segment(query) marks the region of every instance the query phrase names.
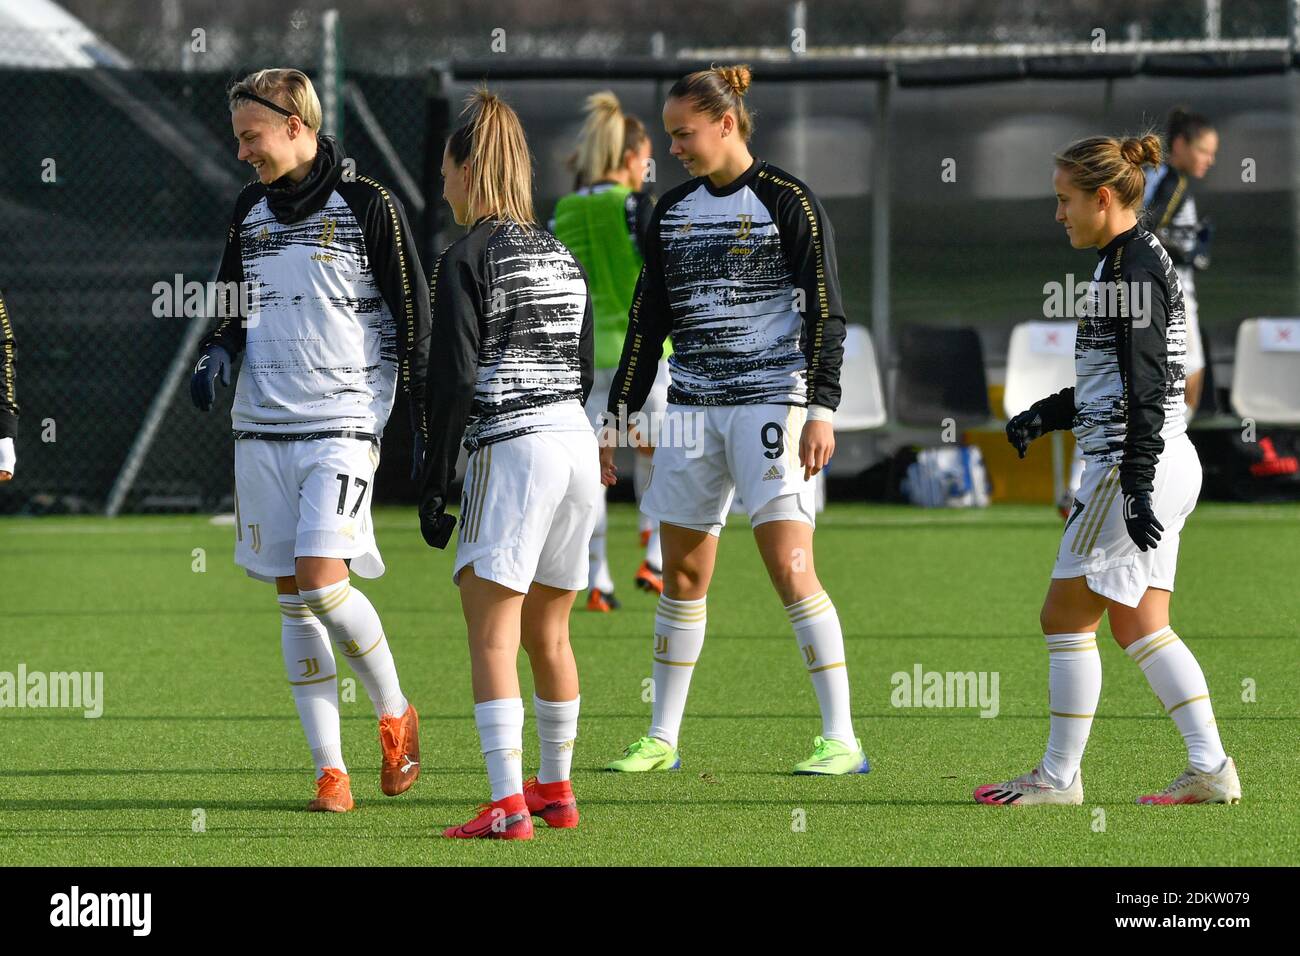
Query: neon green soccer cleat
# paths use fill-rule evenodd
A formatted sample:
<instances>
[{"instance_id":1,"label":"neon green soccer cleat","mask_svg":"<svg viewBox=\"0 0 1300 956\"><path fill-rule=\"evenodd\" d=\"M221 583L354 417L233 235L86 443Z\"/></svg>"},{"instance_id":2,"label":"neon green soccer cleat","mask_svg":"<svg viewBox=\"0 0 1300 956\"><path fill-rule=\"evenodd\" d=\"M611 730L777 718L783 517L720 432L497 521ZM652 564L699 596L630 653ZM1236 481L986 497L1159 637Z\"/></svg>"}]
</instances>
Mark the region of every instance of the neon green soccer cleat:
<instances>
[{"instance_id":1,"label":"neon green soccer cleat","mask_svg":"<svg viewBox=\"0 0 1300 956\"><path fill-rule=\"evenodd\" d=\"M661 770L676 770L680 768L681 762L678 750L657 738L643 737L626 748L624 756L613 761L606 765L605 770L620 772L643 772Z\"/></svg>"},{"instance_id":2,"label":"neon green soccer cleat","mask_svg":"<svg viewBox=\"0 0 1300 956\"><path fill-rule=\"evenodd\" d=\"M807 760L796 764L793 773L797 775L840 775L860 773L868 773L870 769L869 762L861 747L860 741L856 740L854 750L838 740L828 740L818 735L814 740L814 754Z\"/></svg>"}]
</instances>

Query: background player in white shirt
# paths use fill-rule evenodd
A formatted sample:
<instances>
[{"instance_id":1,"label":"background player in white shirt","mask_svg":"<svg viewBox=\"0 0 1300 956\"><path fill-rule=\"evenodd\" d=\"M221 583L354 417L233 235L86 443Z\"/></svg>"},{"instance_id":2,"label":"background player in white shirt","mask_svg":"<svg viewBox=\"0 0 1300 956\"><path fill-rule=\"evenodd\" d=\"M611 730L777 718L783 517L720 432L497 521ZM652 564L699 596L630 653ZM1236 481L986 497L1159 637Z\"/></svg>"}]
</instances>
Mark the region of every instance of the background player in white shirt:
<instances>
[{"instance_id":1,"label":"background player in white shirt","mask_svg":"<svg viewBox=\"0 0 1300 956\"><path fill-rule=\"evenodd\" d=\"M1081 487L1066 525L1040 618L1049 653L1049 740L1041 764L1019 778L976 788L974 798L984 804L1080 804L1084 800L1080 763L1100 696L1101 668L1095 633L1105 613L1117 643L1138 666L1186 741L1188 768L1164 790L1136 798L1143 804L1236 803L1242 794L1235 766L1222 747L1205 677L1195 657L1171 628L1169 611L1181 530L1196 503L1201 485L1201 464L1186 432L1184 385L1186 347L1183 296L1173 262L1156 237L1137 223L1143 192L1143 166L1160 162L1160 142L1153 134L1137 138L1093 137L1076 142L1055 157L1056 215L1075 249L1096 249L1099 259L1076 337L1076 385L1037 402L1008 422L1007 435L1023 457L1029 442L1049 431L1072 428L1086 460Z\"/></svg>"},{"instance_id":2,"label":"background player in white shirt","mask_svg":"<svg viewBox=\"0 0 1300 956\"><path fill-rule=\"evenodd\" d=\"M1206 116L1176 107L1170 113L1166 123L1165 139L1168 151L1164 162L1147 175L1144 197L1148 228L1158 237L1174 264L1182 287L1187 322L1186 401L1188 421L1192 418L1201 398L1205 362L1200 332L1195 273L1209 268L1213 230L1210 221L1200 216L1192 191L1192 181L1203 179L1215 162L1219 135Z\"/></svg>"},{"instance_id":3,"label":"background player in white shirt","mask_svg":"<svg viewBox=\"0 0 1300 956\"><path fill-rule=\"evenodd\" d=\"M597 441L582 406L593 381L592 309L582 266L557 238L534 223L529 149L517 114L498 97L480 88L466 102L472 118L449 138L443 157L444 196L457 222L470 230L441 254L430 281L435 348L431 351L428 456L420 506L421 530L430 546L445 547L454 521L445 511L461 444L470 452L463 488L453 581L458 585L468 632L476 722L492 795L472 820L443 831L450 838L532 839L532 814L556 828L577 826L578 810L569 779L580 703L577 669L569 642L568 614L587 577L587 546L595 520L600 481ZM541 752L540 772L525 784L522 771L524 713L516 660L522 642L534 675L534 706Z\"/></svg>"},{"instance_id":4,"label":"background player in white shirt","mask_svg":"<svg viewBox=\"0 0 1300 956\"><path fill-rule=\"evenodd\" d=\"M2 297L0 297L0 482L12 480L16 465L15 441L17 434L18 412L15 381L16 341L11 322Z\"/></svg>"},{"instance_id":5,"label":"background player in white shirt","mask_svg":"<svg viewBox=\"0 0 1300 956\"><path fill-rule=\"evenodd\" d=\"M749 510L756 543L791 624L821 709L822 727L811 757L795 766L796 774L864 773L870 768L853 729L842 631L836 611L814 570L815 476L835 452L832 417L840 397L839 376L845 331L831 224L809 186L749 153L750 117L744 101L751 72L742 66L697 71L675 83L662 111L673 154L694 178L666 193L655 206L619 369L608 398L609 422L641 411L652 386L666 337L673 337L669 394L642 509L661 524L665 580L654 627L654 701L651 727L607 768L631 773L680 767L677 739L693 670L704 642L707 592L714 569L718 538L737 491ZM600 452L605 484L616 479L609 433Z\"/></svg>"},{"instance_id":6,"label":"background player in white shirt","mask_svg":"<svg viewBox=\"0 0 1300 956\"><path fill-rule=\"evenodd\" d=\"M419 774L418 716L403 695L380 618L365 595L350 584L349 569L367 578L384 572L369 512L382 435L399 381L410 393L417 457L421 446L429 329L427 293L409 225L397 197L371 179L347 176L342 149L330 136L319 136L321 107L309 78L298 70L275 69L253 73L231 88L228 101L240 159L251 164L258 175L237 200L218 279L254 291L257 310L245 315L243 289L219 326L203 340L191 385L192 400L205 412L213 405L217 378L228 386L233 358L244 353L231 412L235 438L236 561L254 578L275 583L282 617L281 643L286 671L316 768L316 795L308 810L342 812L353 808L350 780L342 755L335 660L331 644L337 647L365 686L379 719L382 791L391 796L408 790Z\"/></svg>"}]
</instances>

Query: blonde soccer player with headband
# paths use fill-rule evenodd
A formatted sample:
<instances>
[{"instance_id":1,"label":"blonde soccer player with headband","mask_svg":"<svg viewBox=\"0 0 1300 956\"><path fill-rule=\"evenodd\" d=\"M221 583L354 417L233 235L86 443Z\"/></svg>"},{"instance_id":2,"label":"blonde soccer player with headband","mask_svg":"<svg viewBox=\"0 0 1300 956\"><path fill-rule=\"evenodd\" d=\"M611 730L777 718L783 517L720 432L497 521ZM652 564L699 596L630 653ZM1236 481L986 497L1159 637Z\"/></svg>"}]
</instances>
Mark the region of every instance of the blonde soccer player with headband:
<instances>
[{"instance_id":1,"label":"blonde soccer player with headband","mask_svg":"<svg viewBox=\"0 0 1300 956\"><path fill-rule=\"evenodd\" d=\"M406 791L419 775L418 715L401 690L392 652L376 609L349 576L373 578L385 573L370 513L380 442L399 386L410 394L417 460L424 434L424 388L429 344L428 295L409 224L397 196L367 176L345 177L344 151L336 140L320 133L321 106L308 76L295 69L269 69L251 74L229 89L229 107L240 160L249 163L257 177L238 196L218 276L221 283L241 283L255 291L259 310L248 316L231 311L203 341L191 382L192 401L204 412L213 407L217 381L228 386L233 360L243 354L231 411L235 442L236 560L250 576L276 585L282 621L281 644L286 672L317 773L312 811L346 812L355 805L342 749L334 647L363 683L379 720L381 790L390 797Z\"/></svg>"}]
</instances>

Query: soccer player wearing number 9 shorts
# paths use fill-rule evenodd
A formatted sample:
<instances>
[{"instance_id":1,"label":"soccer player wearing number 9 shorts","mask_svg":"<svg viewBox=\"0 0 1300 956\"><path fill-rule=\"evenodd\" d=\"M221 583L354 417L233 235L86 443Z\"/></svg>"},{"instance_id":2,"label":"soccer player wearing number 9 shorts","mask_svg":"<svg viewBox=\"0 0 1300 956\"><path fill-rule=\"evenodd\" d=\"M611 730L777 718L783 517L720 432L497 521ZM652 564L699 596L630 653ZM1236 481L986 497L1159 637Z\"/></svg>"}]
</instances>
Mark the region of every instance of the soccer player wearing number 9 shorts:
<instances>
[{"instance_id":1,"label":"soccer player wearing number 9 shorts","mask_svg":"<svg viewBox=\"0 0 1300 956\"><path fill-rule=\"evenodd\" d=\"M342 752L334 646L362 681L379 719L382 792L391 796L407 791L419 774L418 716L402 692L382 622L367 597L350 583L349 570L371 579L385 572L369 511L381 437L400 381L410 394L418 459L422 440L429 329L427 293L409 226L397 197L371 179L345 176L344 154L335 139L318 134L322 110L309 78L298 70L262 70L231 87L229 103L240 159L253 165L258 178L240 193L219 273L221 283L242 284L238 303L203 341L191 384L192 400L204 412L212 408L217 380L228 386L233 359L244 353L231 411L235 438L236 561L252 577L276 584L282 621L281 645L286 672L316 768L316 794L308 810L345 812L354 805Z\"/></svg>"},{"instance_id":2,"label":"soccer player wearing number 9 shorts","mask_svg":"<svg viewBox=\"0 0 1300 956\"><path fill-rule=\"evenodd\" d=\"M749 511L757 546L789 619L821 710L822 733L815 738L813 755L793 768L800 774L835 775L867 772L869 765L853 729L843 636L835 607L819 581L813 565L814 485L810 479L826 465L834 450L832 416L840 398L839 376L845 331L830 220L807 185L749 153L750 118L743 99L751 76L746 66L694 72L673 85L662 113L672 152L695 178L665 194L654 211L619 368L609 394L609 421L602 437L602 481L616 481L613 454L620 420L639 413L652 386L664 340L671 335L669 404L660 424L648 423L656 447L641 510L660 523L665 582L654 625L654 701L651 727L607 768L628 773L679 768L678 738L692 674L704 643L707 597L719 536L737 489Z\"/></svg>"},{"instance_id":3,"label":"soccer player wearing number 9 shorts","mask_svg":"<svg viewBox=\"0 0 1300 956\"><path fill-rule=\"evenodd\" d=\"M462 443L469 452L453 572L468 629L475 717L492 796L470 820L442 831L449 838L532 839L534 814L553 827L576 827L579 813L569 779L580 704L577 668L569 642L568 618L576 595L587 581L587 547L596 519L600 486L598 446L583 406L592 384L594 360L592 309L583 268L559 240L534 223L529 150L517 114L497 96L481 88L469 96L465 111L473 117L450 136L443 157L444 196L467 233L442 252L430 281L434 335L430 369L430 446L420 506L421 530L430 546L445 547L454 520L444 511ZM522 642L534 676L534 705L541 757L538 775L524 783L522 769L524 711L516 660Z\"/></svg>"},{"instance_id":4,"label":"soccer player wearing number 9 shorts","mask_svg":"<svg viewBox=\"0 0 1300 956\"><path fill-rule=\"evenodd\" d=\"M1041 764L1018 778L977 788L973 797L984 804L1082 804L1081 760L1100 695L1102 669L1095 638L1102 614L1108 615L1113 637L1142 672L1185 740L1189 766L1167 788L1136 798L1142 804L1237 803L1242 793L1235 765L1221 744L1205 677L1194 655L1171 628L1169 611L1181 530L1195 506L1201 485L1201 465L1187 433L1184 412L1186 333L1183 294L1175 267L1159 239L1136 222L1143 195L1144 166L1160 164L1161 147L1155 135L1136 138L1093 137L1076 142L1055 157L1056 215L1075 249L1094 248L1099 258L1076 336L1076 385L1040 401L1010 420L1006 435L1023 456L1030 441L1049 431L1072 428L1085 461L1081 484L1063 534L1041 618L1049 655L1049 739Z\"/></svg>"}]
</instances>

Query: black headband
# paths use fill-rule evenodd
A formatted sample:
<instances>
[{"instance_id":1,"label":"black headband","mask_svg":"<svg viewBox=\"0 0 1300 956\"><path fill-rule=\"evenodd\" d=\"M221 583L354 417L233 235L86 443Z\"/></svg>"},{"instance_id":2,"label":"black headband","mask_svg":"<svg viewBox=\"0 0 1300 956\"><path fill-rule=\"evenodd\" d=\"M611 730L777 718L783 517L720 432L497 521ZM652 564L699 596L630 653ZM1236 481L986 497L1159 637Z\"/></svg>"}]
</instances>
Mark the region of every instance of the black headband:
<instances>
[{"instance_id":1,"label":"black headband","mask_svg":"<svg viewBox=\"0 0 1300 956\"><path fill-rule=\"evenodd\" d=\"M298 115L269 100L256 95L250 92L242 91L236 94L236 98L242 98L249 99L274 111L286 117L290 117Z\"/></svg>"}]
</instances>

